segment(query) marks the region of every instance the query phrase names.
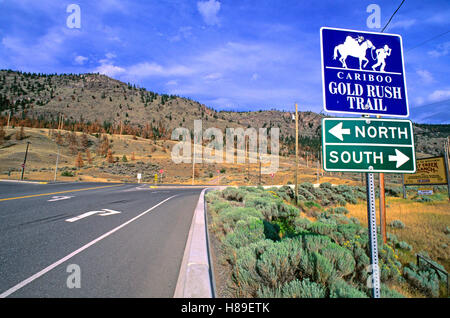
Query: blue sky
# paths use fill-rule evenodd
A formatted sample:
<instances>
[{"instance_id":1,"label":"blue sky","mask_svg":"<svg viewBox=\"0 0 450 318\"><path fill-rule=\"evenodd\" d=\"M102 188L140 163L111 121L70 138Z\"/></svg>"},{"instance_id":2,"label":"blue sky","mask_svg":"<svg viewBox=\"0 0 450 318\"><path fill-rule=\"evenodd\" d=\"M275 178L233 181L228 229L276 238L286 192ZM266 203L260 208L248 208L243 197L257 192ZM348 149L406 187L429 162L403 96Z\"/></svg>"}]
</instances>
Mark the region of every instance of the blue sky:
<instances>
[{"instance_id":1,"label":"blue sky","mask_svg":"<svg viewBox=\"0 0 450 318\"><path fill-rule=\"evenodd\" d=\"M301 110L322 111L322 96L319 29L324 26L373 31L382 30L368 28L366 21L370 14L365 9L373 2L381 8L381 28L402 1L350 0L311 1L289 0L152 0L145 1L101 0L96 1L0 0L0 67L30 72L57 73L74 73L99 72L120 80L133 83L159 93L168 93L188 97L219 110L250 110L269 109L292 110L297 101ZM406 0L385 32L400 34L403 38L411 119L423 122L450 123L450 32L423 44L427 40L450 30L450 0L435 1ZM69 4L78 4L81 9L81 28L68 28L66 22L68 15L66 9Z\"/></svg>"}]
</instances>

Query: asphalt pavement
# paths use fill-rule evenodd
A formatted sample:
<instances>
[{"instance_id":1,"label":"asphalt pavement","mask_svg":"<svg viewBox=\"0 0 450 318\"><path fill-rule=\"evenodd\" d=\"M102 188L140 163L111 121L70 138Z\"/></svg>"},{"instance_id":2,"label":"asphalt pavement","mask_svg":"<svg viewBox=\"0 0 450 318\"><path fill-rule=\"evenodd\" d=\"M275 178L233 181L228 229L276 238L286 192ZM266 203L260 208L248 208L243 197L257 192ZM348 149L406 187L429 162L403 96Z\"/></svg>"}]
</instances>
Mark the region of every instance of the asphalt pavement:
<instances>
[{"instance_id":1,"label":"asphalt pavement","mask_svg":"<svg viewBox=\"0 0 450 318\"><path fill-rule=\"evenodd\" d=\"M202 188L179 187L175 188L155 187L145 184L63 183L37 184L0 182L0 297L172 297L174 292L194 210Z\"/></svg>"}]
</instances>

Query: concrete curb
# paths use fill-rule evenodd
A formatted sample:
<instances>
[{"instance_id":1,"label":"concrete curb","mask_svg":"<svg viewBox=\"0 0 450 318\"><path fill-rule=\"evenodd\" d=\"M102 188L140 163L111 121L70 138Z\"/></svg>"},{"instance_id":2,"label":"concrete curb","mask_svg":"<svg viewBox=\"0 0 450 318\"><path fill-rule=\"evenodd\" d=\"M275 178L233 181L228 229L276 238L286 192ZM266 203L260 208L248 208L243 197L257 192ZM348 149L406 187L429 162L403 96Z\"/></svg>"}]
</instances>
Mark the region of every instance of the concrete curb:
<instances>
[{"instance_id":1,"label":"concrete curb","mask_svg":"<svg viewBox=\"0 0 450 318\"><path fill-rule=\"evenodd\" d=\"M206 212L204 206L205 201L204 197L207 189L204 189L201 193L196 207L194 213L190 229L180 270L174 295L174 298L212 298L214 295L211 278L211 270L209 260L206 226Z\"/></svg>"},{"instance_id":2,"label":"concrete curb","mask_svg":"<svg viewBox=\"0 0 450 318\"><path fill-rule=\"evenodd\" d=\"M20 180L4 179L0 179L0 182L4 182L19 183L37 184L48 184L48 182L42 181L28 181Z\"/></svg>"}]
</instances>

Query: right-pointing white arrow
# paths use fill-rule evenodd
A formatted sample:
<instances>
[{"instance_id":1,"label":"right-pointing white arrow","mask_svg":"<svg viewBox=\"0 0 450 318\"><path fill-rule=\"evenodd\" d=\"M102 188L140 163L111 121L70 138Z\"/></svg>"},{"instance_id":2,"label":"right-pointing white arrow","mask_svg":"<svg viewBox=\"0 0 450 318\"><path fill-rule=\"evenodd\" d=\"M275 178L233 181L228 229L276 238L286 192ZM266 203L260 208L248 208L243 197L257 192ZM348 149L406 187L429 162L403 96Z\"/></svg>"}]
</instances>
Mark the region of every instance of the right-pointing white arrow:
<instances>
[{"instance_id":1,"label":"right-pointing white arrow","mask_svg":"<svg viewBox=\"0 0 450 318\"><path fill-rule=\"evenodd\" d=\"M343 124L343 122L341 122L335 126L331 129L329 130L329 134L330 133L340 140L343 141L343 135L349 135L350 133L350 129L344 129L342 128Z\"/></svg>"},{"instance_id":2,"label":"right-pointing white arrow","mask_svg":"<svg viewBox=\"0 0 450 318\"><path fill-rule=\"evenodd\" d=\"M396 161L396 168L398 168L408 161L409 161L410 158L401 152L397 149L395 149L396 155L389 155L389 161Z\"/></svg>"}]
</instances>

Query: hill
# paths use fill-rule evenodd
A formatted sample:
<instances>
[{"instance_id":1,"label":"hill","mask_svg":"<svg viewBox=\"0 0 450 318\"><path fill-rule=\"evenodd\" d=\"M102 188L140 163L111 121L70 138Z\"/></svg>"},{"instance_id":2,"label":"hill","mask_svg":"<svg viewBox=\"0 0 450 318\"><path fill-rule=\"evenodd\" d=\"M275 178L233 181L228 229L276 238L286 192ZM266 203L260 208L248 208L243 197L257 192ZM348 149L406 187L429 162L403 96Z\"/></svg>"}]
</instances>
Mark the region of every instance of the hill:
<instances>
[{"instance_id":1,"label":"hill","mask_svg":"<svg viewBox=\"0 0 450 318\"><path fill-rule=\"evenodd\" d=\"M46 74L26 73L9 70L0 70L0 107L1 123L6 124L8 110L12 115L11 124L39 128L58 128L59 115L64 115L63 129L81 131L127 134L154 139L170 139L172 131L179 126L192 130L194 120L202 119L204 129L215 127L223 131L228 127L240 128L269 128L276 127L280 128L281 154L294 154L295 123L292 119L292 113L274 110L244 112L218 111L190 99L174 95L160 94L98 74ZM450 125L422 125L415 125L416 149L420 156L435 155L442 153L444 139L448 134ZM316 155L320 148L320 126L323 115L310 112L300 112L299 117L300 151L310 151Z\"/></svg>"}]
</instances>

